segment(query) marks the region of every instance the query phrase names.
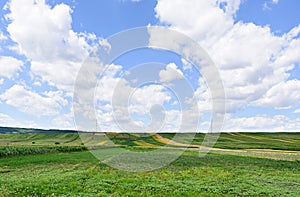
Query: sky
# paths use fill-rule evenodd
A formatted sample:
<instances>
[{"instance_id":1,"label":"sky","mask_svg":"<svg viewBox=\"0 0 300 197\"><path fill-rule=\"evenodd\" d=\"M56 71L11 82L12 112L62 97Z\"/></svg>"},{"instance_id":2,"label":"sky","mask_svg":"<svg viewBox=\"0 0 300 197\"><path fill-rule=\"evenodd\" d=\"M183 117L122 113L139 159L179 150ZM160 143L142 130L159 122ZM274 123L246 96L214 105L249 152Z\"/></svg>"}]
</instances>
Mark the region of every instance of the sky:
<instances>
[{"instance_id":1,"label":"sky","mask_svg":"<svg viewBox=\"0 0 300 197\"><path fill-rule=\"evenodd\" d=\"M224 87L226 111L221 131L283 132L300 131L300 14L300 1L295 0L113 0L11 0L0 2L0 80L0 126L35 128L47 128L94 130L96 121L91 113L95 114L97 121L97 130L106 131L143 131L143 128L159 131L207 131L210 127L211 120L218 109L213 103L215 89L211 87L205 71L199 71L195 65L173 50L163 50L152 47L158 41L170 49L174 49L171 43L165 43L164 33L156 34L150 27L161 26L189 37L199 45L213 62L218 71L214 76L219 76ZM113 52L115 45L121 48L124 43L145 42L148 47L132 50L117 57L110 62L103 62L101 58L89 63L91 55L95 55L101 48ZM132 35L129 40L120 39L116 45L109 42L113 37L122 37L124 30L145 26L146 31L140 36ZM80 80L80 84L76 86L80 71L87 63L93 74ZM81 94L79 99L74 96L79 88ZM82 126L76 115L86 121ZM190 53L193 49L187 49L184 53ZM96 84L90 83L95 78Z\"/></svg>"}]
</instances>

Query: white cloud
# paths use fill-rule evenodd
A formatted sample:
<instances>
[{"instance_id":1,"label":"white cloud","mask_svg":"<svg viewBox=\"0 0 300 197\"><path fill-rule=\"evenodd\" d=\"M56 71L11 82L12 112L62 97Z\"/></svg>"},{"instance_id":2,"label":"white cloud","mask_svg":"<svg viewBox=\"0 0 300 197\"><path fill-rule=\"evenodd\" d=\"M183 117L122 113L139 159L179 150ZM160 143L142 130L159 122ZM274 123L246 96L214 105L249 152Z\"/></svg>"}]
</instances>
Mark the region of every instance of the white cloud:
<instances>
[{"instance_id":1,"label":"white cloud","mask_svg":"<svg viewBox=\"0 0 300 197\"><path fill-rule=\"evenodd\" d=\"M159 74L160 80L162 82L168 82L178 79L183 78L183 74L181 70L179 70L175 63L171 63L167 65L165 70L161 70Z\"/></svg>"},{"instance_id":2,"label":"white cloud","mask_svg":"<svg viewBox=\"0 0 300 197\"><path fill-rule=\"evenodd\" d=\"M64 90L70 92L74 89L73 88L74 84L76 75L81 65L80 63L69 62L65 61L49 62L40 62L32 61L31 64L31 69L32 73L38 76L40 76L43 82L47 82L50 86L55 86L61 90Z\"/></svg>"},{"instance_id":3,"label":"white cloud","mask_svg":"<svg viewBox=\"0 0 300 197\"><path fill-rule=\"evenodd\" d=\"M64 114L56 116L52 121L53 125L58 128L62 129L63 128L71 129L75 129L74 120L72 115L71 113L69 114Z\"/></svg>"},{"instance_id":4,"label":"white cloud","mask_svg":"<svg viewBox=\"0 0 300 197\"><path fill-rule=\"evenodd\" d=\"M164 24L170 24L172 28L192 37L193 39L197 40L215 42L215 39L223 35L229 29L230 29L234 22L231 13L226 12L217 6L219 1L192 0L189 1L175 0L159 0L155 8L156 13L156 17ZM232 4L228 4L230 8Z\"/></svg>"},{"instance_id":5,"label":"white cloud","mask_svg":"<svg viewBox=\"0 0 300 197\"><path fill-rule=\"evenodd\" d=\"M191 70L193 66L190 62L187 61L183 58L182 57L181 61L183 65L183 69L186 71L187 70Z\"/></svg>"},{"instance_id":6,"label":"white cloud","mask_svg":"<svg viewBox=\"0 0 300 197\"><path fill-rule=\"evenodd\" d=\"M96 107L97 111L97 116L99 123L100 128L106 131L125 131L121 129L124 129L128 132L143 132L143 129L147 130L146 123L149 122L153 124L151 127L153 131L154 131L161 126L159 121L152 120L151 118L156 118L160 117L160 113L151 107L157 105L162 106L164 102L168 102L171 98L167 93L163 91L163 87L158 85L151 85L139 88L134 88L129 86L124 79L120 79L119 84L120 90L114 93L114 98L110 97L110 102L99 103ZM171 111L166 111L166 122L169 122L167 127L170 127L170 124L177 125L178 121L172 122L169 121L174 120L174 116L178 116L175 114L171 114L170 115ZM109 95L113 96L113 94L108 92ZM115 91L112 88L110 91L111 92ZM144 119L140 121L136 119Z\"/></svg>"},{"instance_id":7,"label":"white cloud","mask_svg":"<svg viewBox=\"0 0 300 197\"><path fill-rule=\"evenodd\" d=\"M163 105L163 103L169 101L171 98L167 92L162 90L165 88L161 85L150 85L148 86L147 86L135 89L131 89L133 90L131 97L129 101L129 112L142 114L150 111L151 107L157 104L159 105Z\"/></svg>"},{"instance_id":8,"label":"white cloud","mask_svg":"<svg viewBox=\"0 0 300 197\"><path fill-rule=\"evenodd\" d=\"M234 12L238 10L240 3L239 1L226 1L228 7L234 7L233 12L228 9L220 9L220 1L192 0L188 1L178 0L159 0L155 9L157 18L164 24L169 24L170 28L174 29L187 35L196 40L206 50L218 67L225 89L227 100L227 108L228 112L233 112L250 105L261 105L262 101L258 100L271 96L269 90L281 83L289 85L287 92L281 97L282 103L270 98L270 102L267 106L277 108L290 107L298 102L292 103L299 98L293 91L298 87L297 83L292 82L288 82L289 72L296 64L300 62L300 41L297 37L300 30L299 26L293 29L285 35L279 36L274 35L270 28L256 25L252 23L234 22ZM289 102L289 106L285 105Z\"/></svg>"},{"instance_id":9,"label":"white cloud","mask_svg":"<svg viewBox=\"0 0 300 197\"><path fill-rule=\"evenodd\" d=\"M40 81L34 81L33 85L36 86L41 87L42 85Z\"/></svg>"},{"instance_id":10,"label":"white cloud","mask_svg":"<svg viewBox=\"0 0 300 197\"><path fill-rule=\"evenodd\" d=\"M98 105L95 107L98 109L97 113L101 128L106 130L113 131L120 131L120 129L116 122L120 125L123 125L124 129L132 128L129 132L136 130L141 131L141 129L133 129L137 126L135 122L132 118L133 117L143 118L148 116L153 106L158 105L162 106L164 102L168 102L171 98L167 92L163 91L164 87L159 85L152 85L141 87L134 88L130 86L128 82L124 79L110 77L105 79L102 84L102 86L97 88L97 93ZM100 92L105 92L106 96L100 96L104 94ZM107 86L110 84L111 86Z\"/></svg>"},{"instance_id":11,"label":"white cloud","mask_svg":"<svg viewBox=\"0 0 300 197\"><path fill-rule=\"evenodd\" d=\"M80 99L76 99L74 107L77 115L80 114L80 120L76 122L76 126L81 129L95 130L95 120L94 113L96 110L96 115L98 122L98 130L107 131L113 131L144 132L149 131L147 125L153 123L150 128L153 132L158 130L161 131L177 131L182 124L186 130L190 131L191 126L195 126L195 120L199 115L199 113L195 113L195 110L178 110L179 102L176 107L173 105L172 92L168 92L168 89L161 85L154 84L138 87L133 87L126 78L126 73L123 79L119 77L122 76L122 66L113 64L106 67L100 78L95 92L91 86L90 88L88 83L80 89ZM165 120L162 122L155 120L161 118L161 114L158 106L164 107L165 105L172 106L171 109L162 109L165 115ZM65 121L60 121L56 118L52 121L57 125L63 125L67 126L69 122L66 118L59 116ZM181 119L182 113L185 113L186 117L191 117L185 123L181 123ZM91 97L95 93L95 100ZM88 80L85 76L82 80ZM197 130L195 127L193 131Z\"/></svg>"},{"instance_id":12,"label":"white cloud","mask_svg":"<svg viewBox=\"0 0 300 197\"><path fill-rule=\"evenodd\" d=\"M0 113L0 125L3 126L15 126L17 123L17 121L13 119L13 118L6 114Z\"/></svg>"},{"instance_id":13,"label":"white cloud","mask_svg":"<svg viewBox=\"0 0 300 197\"><path fill-rule=\"evenodd\" d=\"M6 103L8 105L10 105L22 112L34 115L39 117L40 116L50 116L59 114L62 107L66 105L67 101L62 97L61 92L46 92L43 96L33 91L28 89L21 85L14 85L0 96L0 99Z\"/></svg>"},{"instance_id":14,"label":"white cloud","mask_svg":"<svg viewBox=\"0 0 300 197\"><path fill-rule=\"evenodd\" d=\"M228 117L224 125L224 131L256 131L260 132L273 131L296 131L300 129L300 118L297 118L293 119L283 115L276 115L271 117L266 115L257 115L253 117L244 117L238 118Z\"/></svg>"},{"instance_id":15,"label":"white cloud","mask_svg":"<svg viewBox=\"0 0 300 197\"><path fill-rule=\"evenodd\" d=\"M156 15L162 23L171 24L171 28L172 28L190 36L198 41L206 41L200 44L210 44L214 43L217 39L225 34L232 26L234 22L232 15L237 11L240 2L235 0L221 1L213 0L215 1L195 0L184 1L180 0L158 0L155 10L156 11ZM220 8L218 4L222 2L228 2L225 11Z\"/></svg>"},{"instance_id":16,"label":"white cloud","mask_svg":"<svg viewBox=\"0 0 300 197\"><path fill-rule=\"evenodd\" d=\"M23 62L12 57L8 56L0 56L0 76L3 76L8 78L12 78L16 72L20 70L23 65Z\"/></svg>"},{"instance_id":17,"label":"white cloud","mask_svg":"<svg viewBox=\"0 0 300 197\"><path fill-rule=\"evenodd\" d=\"M100 46L102 46L103 47L105 51L109 52L111 49L111 44L105 39L101 39L99 42Z\"/></svg>"},{"instance_id":18,"label":"white cloud","mask_svg":"<svg viewBox=\"0 0 300 197\"><path fill-rule=\"evenodd\" d=\"M96 104L97 117L99 124L99 128L106 131L121 131L125 129L129 132L142 132L149 128L145 125L150 122L152 123L151 127L154 132L157 129L170 130L171 128L176 129L180 123L180 111L176 110L165 110L165 120L161 126L160 121L153 120L150 118L159 118L161 114L157 107L162 106L166 103L172 106L170 93L162 85L152 84L140 87L132 87L128 81L124 78L119 78L118 73L119 75L122 68L123 67L115 65L110 65L99 81L98 86L95 93L97 106ZM177 70L176 64L174 68L171 63L170 66ZM87 107L82 105L82 108ZM92 116L88 117L92 119ZM178 73L176 73L177 78ZM121 125L122 129L119 126Z\"/></svg>"},{"instance_id":19,"label":"white cloud","mask_svg":"<svg viewBox=\"0 0 300 197\"><path fill-rule=\"evenodd\" d=\"M199 110L203 113L207 112L211 112L213 108L211 94L211 92L206 83L204 79L203 78L199 78L198 82L199 88L195 91L195 95L198 100L198 106Z\"/></svg>"},{"instance_id":20,"label":"white cloud","mask_svg":"<svg viewBox=\"0 0 300 197\"><path fill-rule=\"evenodd\" d=\"M52 85L54 85L61 89L71 91L76 74L83 60L87 55L88 46L82 33L77 33L73 31L71 25L72 21L71 14L72 11L70 7L64 4L55 5L53 8L46 4L44 0L37 1L29 0L11 0L6 6L10 13L5 17L12 22L8 24L7 30L10 34L12 40L16 42L18 50L28 58L32 62L31 71L36 75L41 77L45 81Z\"/></svg>"},{"instance_id":21,"label":"white cloud","mask_svg":"<svg viewBox=\"0 0 300 197\"><path fill-rule=\"evenodd\" d=\"M300 109L297 109L293 112L296 113L300 113Z\"/></svg>"},{"instance_id":22,"label":"white cloud","mask_svg":"<svg viewBox=\"0 0 300 197\"><path fill-rule=\"evenodd\" d=\"M263 10L271 10L270 6L269 6L268 2L264 2L262 5Z\"/></svg>"},{"instance_id":23,"label":"white cloud","mask_svg":"<svg viewBox=\"0 0 300 197\"><path fill-rule=\"evenodd\" d=\"M225 35L219 38L218 42L214 44L208 49L210 54L218 67L222 69L231 69L251 67L260 67L269 63L271 55L278 55L280 48L284 43L282 38L273 36L269 27L263 27L257 26L252 23L243 23L239 22L233 26Z\"/></svg>"},{"instance_id":24,"label":"white cloud","mask_svg":"<svg viewBox=\"0 0 300 197\"><path fill-rule=\"evenodd\" d=\"M123 66L111 64L113 65L109 65L106 70L102 73L102 77L99 80L98 86L97 86L95 95L96 99L103 101L110 102L112 101L113 94L117 84L122 82L119 82L120 78L117 77L118 73L119 75L122 69L122 67ZM124 87L128 85L124 85L124 86L122 90L126 89L127 90L129 89L126 87Z\"/></svg>"},{"instance_id":25,"label":"white cloud","mask_svg":"<svg viewBox=\"0 0 300 197\"><path fill-rule=\"evenodd\" d=\"M0 41L7 40L8 39L7 36L6 37L2 31L0 31Z\"/></svg>"},{"instance_id":26,"label":"white cloud","mask_svg":"<svg viewBox=\"0 0 300 197\"><path fill-rule=\"evenodd\" d=\"M279 2L279 0L267 0L269 1L265 1L262 6L263 8L263 10L272 10L271 7L271 5L277 5Z\"/></svg>"},{"instance_id":27,"label":"white cloud","mask_svg":"<svg viewBox=\"0 0 300 197\"><path fill-rule=\"evenodd\" d=\"M296 65L294 64L300 63L300 39L295 39L297 38L292 39L292 36L297 36L299 33L298 31L297 34L296 35L294 29L292 29L287 35L288 42L285 45L285 50L281 51L279 55L275 61L275 66L280 67L277 69L285 69L283 68L291 69ZM282 71L286 71L288 70L284 70ZM299 27L299 31L298 29L299 32L300 28Z\"/></svg>"},{"instance_id":28,"label":"white cloud","mask_svg":"<svg viewBox=\"0 0 300 197\"><path fill-rule=\"evenodd\" d=\"M300 104L300 81L298 80L291 80L289 81L280 83L274 86L269 90L266 93L262 98L254 102L257 106L270 107L274 107L277 109L288 109L295 105L296 105Z\"/></svg>"},{"instance_id":29,"label":"white cloud","mask_svg":"<svg viewBox=\"0 0 300 197\"><path fill-rule=\"evenodd\" d=\"M0 86L3 84L4 80L2 77L0 80Z\"/></svg>"},{"instance_id":30,"label":"white cloud","mask_svg":"<svg viewBox=\"0 0 300 197\"><path fill-rule=\"evenodd\" d=\"M160 132L176 132L180 131L182 125L182 111L176 110L168 110L166 111L165 112L165 121L163 127L162 127ZM184 123L187 124L189 123Z\"/></svg>"},{"instance_id":31,"label":"white cloud","mask_svg":"<svg viewBox=\"0 0 300 197\"><path fill-rule=\"evenodd\" d=\"M295 38L299 35L300 31L300 23L299 25L293 28L284 36L288 37L285 39L290 40Z\"/></svg>"},{"instance_id":32,"label":"white cloud","mask_svg":"<svg viewBox=\"0 0 300 197\"><path fill-rule=\"evenodd\" d=\"M282 53L281 49L288 43L281 37L277 37L273 35L268 27L260 27L250 23L245 24L241 23L237 23L232 28L232 29L210 48L207 49L212 58L220 69L220 73L224 84L227 97L230 108L229 111L235 111L264 96L265 93L273 86L288 79L289 74L286 72L292 69L286 61L280 65L277 61L282 57Z\"/></svg>"},{"instance_id":33,"label":"white cloud","mask_svg":"<svg viewBox=\"0 0 300 197\"><path fill-rule=\"evenodd\" d=\"M186 34L196 40L210 55L218 67L226 90L228 111L232 112L250 105L280 109L292 108L299 104L300 96L298 92L300 88L298 80L289 80L289 72L300 60L300 41L297 37L300 31L300 25L283 36L275 36L269 27L258 26L252 23L234 22L234 16L240 5L240 0L215 0L211 1L203 0L159 0L155 9L156 16L162 24L168 24L171 28ZM44 82L57 87L60 91L51 91L40 94L21 85L15 85L0 96L1 100L23 112L39 116L56 116L51 120L54 125L64 127L72 127L72 116L68 114L60 114L61 109L68 104L64 97L70 94L73 89L74 81L76 75L89 50L93 50L86 40L95 41L109 51L112 46L105 40L97 40L96 34L75 33L72 28L71 8L65 4L61 4L51 7L47 5L45 0L12 0L6 5L6 9L11 12L6 17L10 22L7 29L16 45L11 48L26 56L31 64L30 71L33 76L34 85L39 86ZM113 107L111 103L116 84L120 83L121 90L115 95L117 102L129 104L127 111L141 115L147 114L153 105L170 101L170 97L161 87L156 85L133 89L128 81L121 79L116 76L123 67L112 64L100 80L101 87L97 87L96 99L103 102L97 106L97 115L104 129L110 131L118 129L112 113ZM224 128L231 129L257 129L261 128L284 129L299 128L299 119L293 119L283 116L273 116L259 115L254 117L244 118L231 118ZM196 90L196 95L199 99L198 106L200 111L209 112L212 107L210 91L205 85L204 81L199 81L200 87ZM173 62L159 73L160 81L167 82L182 78L183 74ZM10 78L21 69L23 62L9 59L11 67L2 67L0 58L0 75ZM176 110L167 110L165 129L174 131L175 127L180 123L180 112ZM82 97L87 100L79 104L86 113L87 108L94 113L92 105L83 105L93 99ZM191 69L191 65L187 62L182 60L184 70ZM194 117L200 116L193 111L183 111ZM95 90L90 87L84 87L83 93ZM131 102L126 101L128 92L132 92ZM0 41L8 38L0 31ZM130 117L124 117L123 122L131 121ZM9 120L9 117L2 114L2 118ZM278 0L272 0L273 4L277 4ZM83 77L83 81L92 79ZM5 80L0 78L0 85ZM193 123L184 123L189 126ZM294 111L299 114L299 109Z\"/></svg>"}]
</instances>

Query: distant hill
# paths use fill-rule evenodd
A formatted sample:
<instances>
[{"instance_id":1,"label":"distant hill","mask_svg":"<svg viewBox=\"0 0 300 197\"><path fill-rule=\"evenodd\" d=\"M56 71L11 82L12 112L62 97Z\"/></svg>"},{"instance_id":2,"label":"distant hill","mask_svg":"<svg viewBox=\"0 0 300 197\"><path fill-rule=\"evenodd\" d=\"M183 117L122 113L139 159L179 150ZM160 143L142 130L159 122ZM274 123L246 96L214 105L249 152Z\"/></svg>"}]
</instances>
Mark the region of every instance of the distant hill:
<instances>
[{"instance_id":1,"label":"distant hill","mask_svg":"<svg viewBox=\"0 0 300 197\"><path fill-rule=\"evenodd\" d=\"M84 141L91 144L104 145L108 140L103 137L104 133L100 135L100 132L84 132L80 131L84 136L79 135L78 131L72 130L62 130L52 129L46 130L42 129L20 128L0 127L0 145L33 145L51 145L55 144L68 145L82 145L81 137L89 141ZM262 132L260 133L221 133L214 147L224 149L266 149L283 150L300 151L300 132L296 133L280 132L282 133ZM175 133L144 134L114 133L105 133L106 136L115 144L119 146L144 146L149 147L164 146L173 140ZM181 145L190 142L191 136L189 133L180 134L181 137L176 139L173 146L187 146L185 145ZM196 146L201 146L207 135L203 133L198 133L194 135L192 144Z\"/></svg>"},{"instance_id":2,"label":"distant hill","mask_svg":"<svg viewBox=\"0 0 300 197\"><path fill-rule=\"evenodd\" d=\"M65 130L51 129L47 130L43 129L23 128L4 127L0 127L0 134L69 134L76 133L79 131L71 130Z\"/></svg>"}]
</instances>

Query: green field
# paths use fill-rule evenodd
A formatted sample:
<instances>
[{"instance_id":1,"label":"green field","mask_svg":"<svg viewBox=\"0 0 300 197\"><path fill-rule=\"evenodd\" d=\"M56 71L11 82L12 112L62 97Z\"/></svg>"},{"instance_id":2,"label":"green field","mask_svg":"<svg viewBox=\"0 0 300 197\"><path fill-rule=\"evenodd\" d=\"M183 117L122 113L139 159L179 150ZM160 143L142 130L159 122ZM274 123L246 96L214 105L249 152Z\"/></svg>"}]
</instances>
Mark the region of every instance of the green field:
<instances>
[{"instance_id":1,"label":"green field","mask_svg":"<svg viewBox=\"0 0 300 197\"><path fill-rule=\"evenodd\" d=\"M79 135L75 132L33 130L15 129L13 133L9 128L0 129L0 168L0 196L296 196L300 196L300 133L236 133L222 134L214 148L204 157L200 157L196 147L201 145L204 135L198 133L193 142L194 147L190 146L181 156L169 165L154 171L133 173L115 169L99 161L83 146ZM114 151L116 147L139 152L156 150L164 147L174 134L168 134L154 135L116 134L108 133L107 136L116 146L108 146L106 141L97 142L97 136L91 135L90 141L98 144L94 148L95 152L104 153ZM178 150L185 146L186 139L182 138L181 142L169 144L170 150ZM169 151L160 157L167 157L174 152Z\"/></svg>"}]
</instances>

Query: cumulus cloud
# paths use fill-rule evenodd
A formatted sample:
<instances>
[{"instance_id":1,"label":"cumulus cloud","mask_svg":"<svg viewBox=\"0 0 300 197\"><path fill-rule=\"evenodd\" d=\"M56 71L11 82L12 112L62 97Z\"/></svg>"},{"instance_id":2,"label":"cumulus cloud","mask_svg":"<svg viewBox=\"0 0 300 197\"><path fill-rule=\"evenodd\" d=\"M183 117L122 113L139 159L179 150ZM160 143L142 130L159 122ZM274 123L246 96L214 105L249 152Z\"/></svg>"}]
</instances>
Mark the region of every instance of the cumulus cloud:
<instances>
[{"instance_id":1,"label":"cumulus cloud","mask_svg":"<svg viewBox=\"0 0 300 197\"><path fill-rule=\"evenodd\" d=\"M282 115L269 116L267 115L255 115L257 116L249 117L239 117L241 118L227 117L227 119L224 125L224 130L229 132L250 131L254 131L259 132L268 130L275 131L283 132L286 131L299 131L300 127L300 118L297 118L293 119L289 117Z\"/></svg>"},{"instance_id":2,"label":"cumulus cloud","mask_svg":"<svg viewBox=\"0 0 300 197\"><path fill-rule=\"evenodd\" d=\"M108 66L102 74L95 92L95 105L96 115L98 122L99 129L106 131L149 132L150 128L152 132L159 131L176 131L180 129L181 121L182 111L178 109L178 101L175 106L172 95L172 93L162 85L154 84L145 84L141 86L130 83L130 78L128 73L122 76L122 66L113 64ZM84 99L86 104L77 106L77 109L81 108L82 113L88 111L94 112L93 105L86 103L92 101ZM93 124L93 117L94 118L92 114L84 114ZM173 69L177 69L176 65L170 64ZM187 122L185 128L188 128L189 122ZM190 115L191 111L185 115ZM177 78L178 73L176 73ZM167 106L170 108L165 108ZM82 124L84 125L86 121Z\"/></svg>"},{"instance_id":3,"label":"cumulus cloud","mask_svg":"<svg viewBox=\"0 0 300 197\"><path fill-rule=\"evenodd\" d=\"M123 66L111 64L113 65L109 65L105 71L103 72L102 76L99 80L98 87L97 85L95 96L97 100L99 100L107 102L111 102L114 92L114 90L119 82L120 78L118 76L120 73L122 69L122 67ZM125 88L125 86L124 86L122 90L126 89Z\"/></svg>"},{"instance_id":4,"label":"cumulus cloud","mask_svg":"<svg viewBox=\"0 0 300 197\"><path fill-rule=\"evenodd\" d=\"M274 105L276 109L287 109L291 108L296 105L300 104L300 81L298 80L288 80L290 81L283 82L278 84L274 86L269 90L267 92L264 96L256 101L255 102L256 105L266 107L274 107Z\"/></svg>"},{"instance_id":5,"label":"cumulus cloud","mask_svg":"<svg viewBox=\"0 0 300 197\"><path fill-rule=\"evenodd\" d=\"M0 56L0 76L5 76L3 77L12 78L19 70L20 72L21 67L23 66L23 62L15 58L8 56Z\"/></svg>"},{"instance_id":6,"label":"cumulus cloud","mask_svg":"<svg viewBox=\"0 0 300 197\"><path fill-rule=\"evenodd\" d=\"M216 1L194 0L188 1L174 0L158 0L155 10L157 18L164 24L168 24L172 28L189 36L195 40L206 50L213 60L218 68L224 85L227 99L227 112L234 112L247 106L264 106L263 103L270 107L279 109L281 108L294 106L298 97L294 90L298 88L298 83L289 81L290 72L300 60L300 46L298 37L299 31L299 26L282 36L275 36L268 26L259 26L252 23L234 22L234 14L238 9L240 1ZM289 87L285 94L281 95L280 102L270 98L275 93L271 92L278 84L285 84L284 87ZM226 8L225 9L220 6L220 2L226 2ZM266 97L271 101L266 103ZM265 100L264 103L261 99Z\"/></svg>"},{"instance_id":7,"label":"cumulus cloud","mask_svg":"<svg viewBox=\"0 0 300 197\"><path fill-rule=\"evenodd\" d=\"M140 87L142 88L133 89L133 93L130 99L129 104L129 111L132 113L137 113L141 114L149 112L152 106L156 105L163 105L165 101L166 102L171 100L171 98L169 94L165 91L164 92L164 87L161 85L148 85L150 86Z\"/></svg>"},{"instance_id":8,"label":"cumulus cloud","mask_svg":"<svg viewBox=\"0 0 300 197\"><path fill-rule=\"evenodd\" d=\"M156 16L162 24L166 24L171 28L188 35L198 42L209 54L218 67L224 84L227 97L227 112L235 112L248 106L261 107L269 107L277 109L285 109L298 107L300 98L299 92L300 86L299 80L289 80L289 73L300 61L300 41L298 37L300 30L300 25L282 36L276 36L268 26L259 26L254 24L235 21L235 15L240 5L240 0L215 0L211 1L203 0L158 0L155 10ZM94 49L87 40L94 41L108 51L112 49L110 45L105 39L98 40L95 34L77 33L72 28L72 9L63 3L50 7L45 0L12 0L5 6L9 13L6 17L9 23L7 29L11 39L16 44L10 48L25 56L30 63L30 71L36 86L42 86L41 82L47 82L50 86L55 86L59 90L39 93L23 85L17 84L5 91L0 97L5 104L10 105L25 113L40 116L53 116L52 124L63 127L73 127L71 114L59 114L64 107L69 105L64 96L70 96L78 70L89 51ZM117 103L128 103L127 112L138 115L148 115L153 105L171 101L170 97L161 86L156 85L134 88L129 81L120 78L116 75L121 72L122 67L118 65L110 65L99 81L95 94L97 117L102 127L107 131L119 130L114 118L112 102L114 96ZM299 119L292 119L285 116L276 116L258 115L254 117L230 118L224 129L257 129L261 128L284 129L299 128ZM11 57L0 57L0 75L7 78L12 78L22 68L23 62ZM200 111L207 112L212 110L211 93L201 78L198 83L199 87L196 91ZM172 63L158 73L161 82L170 82L174 80L183 78L183 74L176 64ZM180 122L180 110L165 110L166 120L164 129L173 131ZM81 106L83 112L94 112L93 98L82 96L83 101L74 104ZM81 80L88 81L81 86L83 95L89 95L90 91L94 93L94 87L89 87L96 76L88 77L84 76ZM184 71L191 69L192 65L182 59ZM183 112L193 117L200 116L195 111L183 110ZM132 120L130 116L126 116L121 121L130 121L140 124L139 120ZM97 69L103 70L104 66L91 66L93 72L98 73ZM7 115L0 114L0 119L11 121ZM6 36L0 31L0 40L7 40ZM121 89L115 94L114 90L118 83ZM177 49L173 41L167 44L172 45L171 49ZM132 93L130 102L125 96ZM159 37L156 42L164 41L163 37ZM278 0L272 0L273 4L277 4ZM187 54L193 54L191 49ZM1 78L0 85L5 80ZM184 123L191 126L193 123ZM299 109L294 111L299 114Z\"/></svg>"},{"instance_id":9,"label":"cumulus cloud","mask_svg":"<svg viewBox=\"0 0 300 197\"><path fill-rule=\"evenodd\" d=\"M177 0L159 0L155 8L157 18L159 18L162 23L166 24L170 24L172 28L192 37L194 39L204 41L208 43L212 43L216 41L219 37L224 35L231 27L233 25L234 21L232 17L232 12L222 10L217 6L219 1L192 0L187 1ZM228 7L233 7L229 0L227 3Z\"/></svg>"},{"instance_id":10,"label":"cumulus cloud","mask_svg":"<svg viewBox=\"0 0 300 197\"><path fill-rule=\"evenodd\" d=\"M74 121L73 116L70 112L69 114L61 114L57 116L52 120L52 124L56 127L61 129L64 128L71 129L75 129Z\"/></svg>"},{"instance_id":11,"label":"cumulus cloud","mask_svg":"<svg viewBox=\"0 0 300 197\"><path fill-rule=\"evenodd\" d=\"M99 81L95 94L96 102L97 119L99 120L99 126L102 130L111 131L120 131L135 132L142 132L145 127L146 122L151 122L154 124L150 127L154 130L160 126L158 122L151 120L151 118L155 118L158 114L151 108L156 105L163 106L164 103L170 101L171 98L165 90L164 92L164 87L156 84L139 87L132 87L130 83L125 78L121 78L117 75L122 67L115 65L110 65L109 69L107 70ZM171 120L173 118L167 117ZM152 114L155 117L151 117Z\"/></svg>"},{"instance_id":12,"label":"cumulus cloud","mask_svg":"<svg viewBox=\"0 0 300 197\"><path fill-rule=\"evenodd\" d=\"M120 79L119 84L120 90L114 93L108 93L113 96L110 100L110 102L103 102L102 100L98 100L96 108L97 110L97 117L99 121L99 125L103 130L114 131L139 132L148 131L147 129L148 123L151 124L151 128L153 132L157 129L165 129L166 125L169 129L173 124L173 129L180 122L176 117L180 114L179 110L177 115L174 110L169 110L165 111L165 117L166 119L163 123L164 127L161 128L160 120L155 121L156 118L162 118L160 113L161 111L156 107L162 106L171 99L167 92L163 91L164 87L159 85L152 85L136 88L130 87L124 79ZM109 91L113 92L115 90L112 89ZM178 121L173 121L175 119Z\"/></svg>"},{"instance_id":13,"label":"cumulus cloud","mask_svg":"<svg viewBox=\"0 0 300 197\"><path fill-rule=\"evenodd\" d=\"M62 107L66 105L67 101L62 96L61 92L46 92L43 96L21 85L16 84L9 89L5 91L1 96L0 94L0 99L8 105L10 105L22 112L30 114L37 116L51 116L59 114Z\"/></svg>"},{"instance_id":14,"label":"cumulus cloud","mask_svg":"<svg viewBox=\"0 0 300 197\"><path fill-rule=\"evenodd\" d=\"M178 68L176 64L175 63L171 63L167 65L165 70L161 70L159 74L160 80L162 82L168 82L178 79L183 78L183 74L181 70L179 69Z\"/></svg>"},{"instance_id":15,"label":"cumulus cloud","mask_svg":"<svg viewBox=\"0 0 300 197\"><path fill-rule=\"evenodd\" d=\"M70 7L64 4L60 4L56 5L52 8L44 2L45 0L36 1L32 0L10 0L5 8L10 12L6 15L6 19L10 22L7 28L11 38L17 45L16 47L20 53L25 55L31 62L31 72L40 77L46 82L59 88L65 90L71 90L71 84L73 84L77 72L83 59L87 56L88 45L83 34L74 32L71 25L72 21L71 13L72 11Z\"/></svg>"},{"instance_id":16,"label":"cumulus cloud","mask_svg":"<svg viewBox=\"0 0 300 197\"><path fill-rule=\"evenodd\" d=\"M195 91L195 95L198 101L198 107L202 113L206 112L211 112L213 108L212 103L211 96L211 92L204 79L203 78L199 78L198 82L199 88Z\"/></svg>"}]
</instances>

